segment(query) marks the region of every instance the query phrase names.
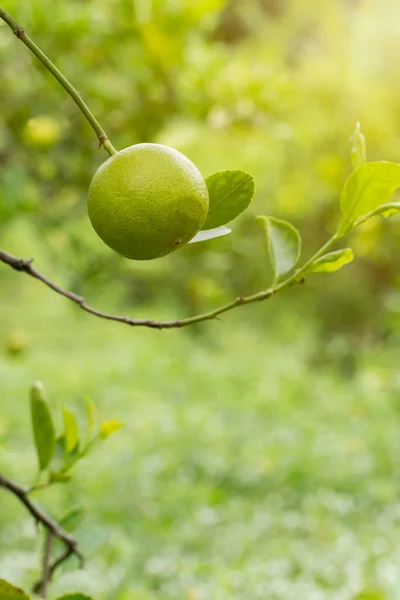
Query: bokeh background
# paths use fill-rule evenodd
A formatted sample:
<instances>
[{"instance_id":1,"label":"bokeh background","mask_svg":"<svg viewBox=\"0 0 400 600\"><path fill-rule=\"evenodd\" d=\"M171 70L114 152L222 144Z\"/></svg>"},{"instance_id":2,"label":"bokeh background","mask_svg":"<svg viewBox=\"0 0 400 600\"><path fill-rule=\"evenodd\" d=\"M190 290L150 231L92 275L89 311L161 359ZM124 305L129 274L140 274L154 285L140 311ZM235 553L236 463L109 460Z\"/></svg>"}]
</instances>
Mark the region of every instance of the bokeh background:
<instances>
[{"instance_id":1,"label":"bokeh background","mask_svg":"<svg viewBox=\"0 0 400 600\"><path fill-rule=\"evenodd\" d=\"M33 380L43 380L58 417L65 402L79 412L89 394L103 418L122 418L127 426L78 468L74 483L37 496L57 516L77 505L89 506L88 515L77 532L89 561L84 572L65 569L52 588L52 598L61 592L82 590L101 600L298 600L398 600L400 596L400 395L399 340L400 310L399 219L372 220L348 238L357 260L334 275L313 275L302 288L292 289L263 304L238 309L219 320L180 331L138 330L93 318L29 278L0 265L0 469L20 482L31 482L35 469L28 410L28 387ZM252 207L234 223L231 236L182 249L169 257L146 263L128 261L111 252L95 235L86 216L86 193L93 173L105 158L90 128L70 98L4 24L0 22L0 247L21 257L34 257L36 268L106 311L158 318L186 316L267 287L271 277L263 236L253 218L260 213L290 220L302 231L305 257L322 244L338 223L340 190L351 171L350 138L356 122L361 120L369 160L400 160L400 26L398 0L32 0L25 2L3 0L2 7L12 13L83 95L118 149L144 140L166 143L188 155L206 176L221 169L245 169L256 178L256 196ZM34 526L14 499L0 495L0 576L27 587L38 577L40 546Z\"/></svg>"}]
</instances>

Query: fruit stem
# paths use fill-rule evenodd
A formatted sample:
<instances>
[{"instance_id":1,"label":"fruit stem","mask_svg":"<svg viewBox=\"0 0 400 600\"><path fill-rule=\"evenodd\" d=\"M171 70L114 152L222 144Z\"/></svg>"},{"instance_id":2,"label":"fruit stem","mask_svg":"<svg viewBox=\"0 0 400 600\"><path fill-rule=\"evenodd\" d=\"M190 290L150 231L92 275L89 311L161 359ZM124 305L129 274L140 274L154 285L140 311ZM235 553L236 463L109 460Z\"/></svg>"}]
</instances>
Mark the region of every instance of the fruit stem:
<instances>
[{"instance_id":1,"label":"fruit stem","mask_svg":"<svg viewBox=\"0 0 400 600\"><path fill-rule=\"evenodd\" d=\"M6 22L18 39L20 39L42 63L59 82L70 95L95 131L99 141L100 147L103 146L110 156L118 152L113 146L107 135L83 99L81 95L38 46L33 41L25 32L23 28L16 22L12 16L0 8L0 18Z\"/></svg>"}]
</instances>

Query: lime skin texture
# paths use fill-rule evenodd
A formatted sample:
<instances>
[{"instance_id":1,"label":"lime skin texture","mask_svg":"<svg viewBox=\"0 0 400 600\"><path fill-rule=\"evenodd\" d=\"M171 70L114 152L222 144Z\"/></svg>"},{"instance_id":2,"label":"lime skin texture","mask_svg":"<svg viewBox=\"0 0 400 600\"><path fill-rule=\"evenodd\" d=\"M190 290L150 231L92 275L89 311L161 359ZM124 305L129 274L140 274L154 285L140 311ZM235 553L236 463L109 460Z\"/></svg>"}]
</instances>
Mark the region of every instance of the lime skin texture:
<instances>
[{"instance_id":1,"label":"lime skin texture","mask_svg":"<svg viewBox=\"0 0 400 600\"><path fill-rule=\"evenodd\" d=\"M116 252L130 259L143 260L159 258L172 252L192 239L201 228L206 218L209 207L209 197L206 184L199 170L188 158L175 149L159 144L144 143L131 146L113 155L101 165L93 177L89 188L88 199L88 213L93 227L101 239Z\"/></svg>"}]
</instances>

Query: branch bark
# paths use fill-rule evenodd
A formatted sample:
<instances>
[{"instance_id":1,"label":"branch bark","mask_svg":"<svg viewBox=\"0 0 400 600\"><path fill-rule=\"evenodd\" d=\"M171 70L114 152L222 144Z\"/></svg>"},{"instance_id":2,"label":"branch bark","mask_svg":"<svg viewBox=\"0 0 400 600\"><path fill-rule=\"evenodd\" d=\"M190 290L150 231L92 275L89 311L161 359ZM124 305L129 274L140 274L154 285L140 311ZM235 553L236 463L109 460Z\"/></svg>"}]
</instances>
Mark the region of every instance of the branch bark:
<instances>
[{"instance_id":1,"label":"branch bark","mask_svg":"<svg viewBox=\"0 0 400 600\"><path fill-rule=\"evenodd\" d=\"M204 313L183 319L162 321L147 319L137 319L126 316L115 315L101 311L89 305L83 297L64 289L41 273L32 266L33 259L21 259L0 249L0 261L17 271L23 272L38 280L57 293L72 301L85 311L100 318L123 323L132 327L145 327L157 329L165 329L180 328L204 321L214 319L221 314L243 305L266 300L284 289L296 284L304 282L304 278L311 264L326 252L342 236L336 233L306 262L285 280L279 283L275 283L272 287L249 296L238 297L230 302L215 309Z\"/></svg>"},{"instance_id":2,"label":"branch bark","mask_svg":"<svg viewBox=\"0 0 400 600\"><path fill-rule=\"evenodd\" d=\"M253 295L245 297L239 297L229 303L211 311L191 317L183 319L162 321L147 319L137 319L126 316L115 315L101 311L89 305L83 297L64 289L52 281L42 274L32 266L32 259L25 260L16 257L0 249L0 261L8 265L16 271L23 272L40 281L45 285L57 293L72 301L85 311L91 314L104 319L123 323L133 327L146 327L158 329L163 329L180 328L197 323L202 321L214 319L221 314L242 305L258 301L266 300L279 291L291 284L297 282L288 280L273 287Z\"/></svg>"},{"instance_id":3,"label":"branch bark","mask_svg":"<svg viewBox=\"0 0 400 600\"><path fill-rule=\"evenodd\" d=\"M60 526L35 503L29 497L29 488L25 488L17 484L2 474L0 474L0 488L6 489L16 497L26 508L36 522L42 524L48 533L48 544L46 544L43 565L43 575L41 580L35 587L35 592L42 592L43 598L46 591L47 585L56 569L66 560L71 556L75 555L79 562L80 566L83 566L84 558L78 547L78 543L76 539L63 530ZM56 537L63 542L66 547L65 552L56 560L50 565L50 556L52 543Z\"/></svg>"},{"instance_id":4,"label":"branch bark","mask_svg":"<svg viewBox=\"0 0 400 600\"><path fill-rule=\"evenodd\" d=\"M47 573L43 573L42 578L33 585L32 590L35 594L40 594L45 584L47 590L47 585L52 579L54 573L59 566L60 566L74 554L74 551L70 548L66 548L66 550L52 563L47 566Z\"/></svg>"},{"instance_id":5,"label":"branch bark","mask_svg":"<svg viewBox=\"0 0 400 600\"><path fill-rule=\"evenodd\" d=\"M46 536L45 546L43 556L42 578L39 592L42 598L46 598L48 585L51 579L51 557L54 540L54 535L49 531Z\"/></svg>"},{"instance_id":6,"label":"branch bark","mask_svg":"<svg viewBox=\"0 0 400 600\"><path fill-rule=\"evenodd\" d=\"M115 315L101 311L89 305L83 297L64 289L41 273L32 266L33 259L21 259L0 249L0 261L17 271L23 272L40 281L49 288L80 306L83 310L98 317L108 320L124 323L132 327L139 326L160 329L180 328L204 321L214 319L221 314L243 305L266 300L277 293L295 284L304 283L304 278L313 263L327 252L335 242L341 238L342 234L336 232L316 253L284 280L278 283L274 283L271 287L249 296L240 296L228 303L208 312L182 319L161 321L148 319L137 319L126 316Z\"/></svg>"}]
</instances>

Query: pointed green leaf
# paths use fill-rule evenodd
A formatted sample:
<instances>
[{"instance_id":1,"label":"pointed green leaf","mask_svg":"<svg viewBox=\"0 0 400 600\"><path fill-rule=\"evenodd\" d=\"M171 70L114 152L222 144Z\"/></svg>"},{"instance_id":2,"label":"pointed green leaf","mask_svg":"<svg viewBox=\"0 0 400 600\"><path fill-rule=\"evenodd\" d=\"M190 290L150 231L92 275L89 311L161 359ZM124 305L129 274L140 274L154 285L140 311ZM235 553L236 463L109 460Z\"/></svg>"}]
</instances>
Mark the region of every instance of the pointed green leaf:
<instances>
[{"instance_id":1,"label":"pointed green leaf","mask_svg":"<svg viewBox=\"0 0 400 600\"><path fill-rule=\"evenodd\" d=\"M339 270L343 266L353 261L354 257L353 252L351 248L346 248L344 249L328 253L322 256L313 263L306 272L324 272L328 273L333 272Z\"/></svg>"},{"instance_id":2,"label":"pointed green leaf","mask_svg":"<svg viewBox=\"0 0 400 600\"><path fill-rule=\"evenodd\" d=\"M395 163L385 162L369 162L355 170L346 182L341 197L341 203L342 221L339 229L339 233L343 234L354 226L355 221L387 203L393 193L400 185L400 165Z\"/></svg>"},{"instance_id":3,"label":"pointed green leaf","mask_svg":"<svg viewBox=\"0 0 400 600\"><path fill-rule=\"evenodd\" d=\"M119 420L115 419L111 419L111 420L104 421L101 425L99 433L101 438L106 438L108 437L121 428L124 427L125 423Z\"/></svg>"},{"instance_id":4,"label":"pointed green leaf","mask_svg":"<svg viewBox=\"0 0 400 600\"><path fill-rule=\"evenodd\" d=\"M67 453L73 452L77 447L79 443L78 424L74 413L68 407L64 406L63 409L64 431L65 445L65 449Z\"/></svg>"},{"instance_id":5,"label":"pointed green leaf","mask_svg":"<svg viewBox=\"0 0 400 600\"><path fill-rule=\"evenodd\" d=\"M88 506L80 506L72 509L59 520L59 522L62 528L69 532L73 531L81 523L88 511Z\"/></svg>"},{"instance_id":6,"label":"pointed green leaf","mask_svg":"<svg viewBox=\"0 0 400 600\"><path fill-rule=\"evenodd\" d=\"M301 254L301 238L299 233L296 228L288 222L271 217L258 216L257 221L263 228L266 234L271 264L276 279L284 275L296 266Z\"/></svg>"},{"instance_id":7,"label":"pointed green leaf","mask_svg":"<svg viewBox=\"0 0 400 600\"><path fill-rule=\"evenodd\" d=\"M360 167L366 163L366 149L365 138L361 131L361 127L359 122L358 122L352 137L353 144L351 152L351 158L354 169L356 169Z\"/></svg>"},{"instance_id":8,"label":"pointed green leaf","mask_svg":"<svg viewBox=\"0 0 400 600\"><path fill-rule=\"evenodd\" d=\"M205 241L223 236L227 235L231 233L231 229L222 226L212 229L199 231L188 243L189 244Z\"/></svg>"},{"instance_id":9,"label":"pointed green leaf","mask_svg":"<svg viewBox=\"0 0 400 600\"><path fill-rule=\"evenodd\" d=\"M92 400L89 396L85 396L84 399L86 407L87 420L88 424L89 438L93 435L96 423L96 408Z\"/></svg>"},{"instance_id":10,"label":"pointed green leaf","mask_svg":"<svg viewBox=\"0 0 400 600\"><path fill-rule=\"evenodd\" d=\"M29 600L30 597L21 589L13 585L2 579L0 579L0 600Z\"/></svg>"},{"instance_id":11,"label":"pointed green leaf","mask_svg":"<svg viewBox=\"0 0 400 600\"><path fill-rule=\"evenodd\" d=\"M88 506L80 506L72 509L65 514L59 521L60 526L67 532L72 532L81 524L85 517L88 511ZM57 538L54 542L54 548L57 555L57 550L63 548L63 542Z\"/></svg>"},{"instance_id":12,"label":"pointed green leaf","mask_svg":"<svg viewBox=\"0 0 400 600\"><path fill-rule=\"evenodd\" d=\"M49 407L45 397L44 388L42 382L35 382L31 387L30 401L31 411L31 419L35 444L38 458L39 470L42 471L49 465L53 457L56 442L55 437L55 429Z\"/></svg>"},{"instance_id":13,"label":"pointed green leaf","mask_svg":"<svg viewBox=\"0 0 400 600\"><path fill-rule=\"evenodd\" d=\"M248 174L243 171L238 170L232 171L231 170L216 173L208 177L206 181L209 193L209 211L202 230L214 229L231 221L235 218L248 207L253 197L255 187L253 178Z\"/></svg>"}]
</instances>

